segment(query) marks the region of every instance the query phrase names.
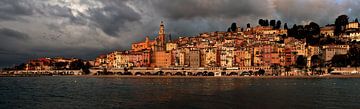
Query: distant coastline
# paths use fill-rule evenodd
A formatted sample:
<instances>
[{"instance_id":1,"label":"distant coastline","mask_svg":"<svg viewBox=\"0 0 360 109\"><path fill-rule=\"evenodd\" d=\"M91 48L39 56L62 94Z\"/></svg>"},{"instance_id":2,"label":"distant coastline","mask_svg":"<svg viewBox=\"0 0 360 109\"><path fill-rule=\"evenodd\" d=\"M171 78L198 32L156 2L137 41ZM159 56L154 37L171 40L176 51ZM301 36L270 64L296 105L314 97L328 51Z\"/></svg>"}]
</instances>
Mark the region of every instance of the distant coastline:
<instances>
[{"instance_id":1,"label":"distant coastline","mask_svg":"<svg viewBox=\"0 0 360 109\"><path fill-rule=\"evenodd\" d=\"M126 78L135 79L157 78L176 79L190 79L194 78L199 79L208 79L225 78L244 79L325 79L330 78L328 79L337 78L345 78L343 79L350 78L360 78L360 75L326 75L306 76L145 76L125 75L0 75L0 79L2 77L74 77L93 78Z\"/></svg>"}]
</instances>

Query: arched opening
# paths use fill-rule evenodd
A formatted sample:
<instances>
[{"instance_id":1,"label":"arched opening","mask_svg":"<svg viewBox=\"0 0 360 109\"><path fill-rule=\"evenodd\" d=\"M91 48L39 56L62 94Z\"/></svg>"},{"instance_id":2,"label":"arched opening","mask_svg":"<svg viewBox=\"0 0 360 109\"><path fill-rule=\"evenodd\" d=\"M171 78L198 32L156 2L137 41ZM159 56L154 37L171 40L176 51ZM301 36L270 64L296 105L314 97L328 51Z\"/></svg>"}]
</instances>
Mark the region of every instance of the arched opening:
<instances>
[{"instance_id":1,"label":"arched opening","mask_svg":"<svg viewBox=\"0 0 360 109\"><path fill-rule=\"evenodd\" d=\"M123 75L132 75L132 73L130 72L124 72Z\"/></svg>"},{"instance_id":2,"label":"arched opening","mask_svg":"<svg viewBox=\"0 0 360 109\"><path fill-rule=\"evenodd\" d=\"M120 72L115 73L118 75L122 75L124 73Z\"/></svg>"},{"instance_id":3,"label":"arched opening","mask_svg":"<svg viewBox=\"0 0 360 109\"><path fill-rule=\"evenodd\" d=\"M112 72L106 72L106 75L111 75L115 73Z\"/></svg>"},{"instance_id":4,"label":"arched opening","mask_svg":"<svg viewBox=\"0 0 360 109\"><path fill-rule=\"evenodd\" d=\"M251 71L248 71L250 75L250 76L255 74L254 73L254 72L250 70Z\"/></svg>"},{"instance_id":5,"label":"arched opening","mask_svg":"<svg viewBox=\"0 0 360 109\"><path fill-rule=\"evenodd\" d=\"M231 76L238 76L238 73L234 72L232 72L228 75Z\"/></svg>"},{"instance_id":6,"label":"arched opening","mask_svg":"<svg viewBox=\"0 0 360 109\"><path fill-rule=\"evenodd\" d=\"M175 75L178 76L182 76L184 75L180 72L176 72Z\"/></svg>"},{"instance_id":7,"label":"arched opening","mask_svg":"<svg viewBox=\"0 0 360 109\"><path fill-rule=\"evenodd\" d=\"M164 72L163 71L159 71L155 73L155 75L162 76L164 75Z\"/></svg>"},{"instance_id":8,"label":"arched opening","mask_svg":"<svg viewBox=\"0 0 360 109\"><path fill-rule=\"evenodd\" d=\"M152 72L145 72L145 75L149 75L148 76L153 74L150 73Z\"/></svg>"},{"instance_id":9,"label":"arched opening","mask_svg":"<svg viewBox=\"0 0 360 109\"><path fill-rule=\"evenodd\" d=\"M135 74L136 76L140 76L144 74L140 72L136 72Z\"/></svg>"},{"instance_id":10,"label":"arched opening","mask_svg":"<svg viewBox=\"0 0 360 109\"><path fill-rule=\"evenodd\" d=\"M208 72L206 71L204 71L203 74L203 76L208 76Z\"/></svg>"},{"instance_id":11,"label":"arched opening","mask_svg":"<svg viewBox=\"0 0 360 109\"><path fill-rule=\"evenodd\" d=\"M199 72L195 74L197 75L195 76L203 76L203 72Z\"/></svg>"},{"instance_id":12,"label":"arched opening","mask_svg":"<svg viewBox=\"0 0 360 109\"><path fill-rule=\"evenodd\" d=\"M216 75L212 72L210 72L209 71L208 76L214 76Z\"/></svg>"},{"instance_id":13,"label":"arched opening","mask_svg":"<svg viewBox=\"0 0 360 109\"><path fill-rule=\"evenodd\" d=\"M172 73L170 72L166 72L165 75L168 76L172 76Z\"/></svg>"},{"instance_id":14,"label":"arched opening","mask_svg":"<svg viewBox=\"0 0 360 109\"><path fill-rule=\"evenodd\" d=\"M226 76L227 75L226 72L221 72L222 77L223 76Z\"/></svg>"},{"instance_id":15,"label":"arched opening","mask_svg":"<svg viewBox=\"0 0 360 109\"><path fill-rule=\"evenodd\" d=\"M192 72L187 72L187 75L190 76L194 76Z\"/></svg>"},{"instance_id":16,"label":"arched opening","mask_svg":"<svg viewBox=\"0 0 360 109\"><path fill-rule=\"evenodd\" d=\"M250 76L250 73L246 71L245 71L241 73L240 76Z\"/></svg>"}]
</instances>

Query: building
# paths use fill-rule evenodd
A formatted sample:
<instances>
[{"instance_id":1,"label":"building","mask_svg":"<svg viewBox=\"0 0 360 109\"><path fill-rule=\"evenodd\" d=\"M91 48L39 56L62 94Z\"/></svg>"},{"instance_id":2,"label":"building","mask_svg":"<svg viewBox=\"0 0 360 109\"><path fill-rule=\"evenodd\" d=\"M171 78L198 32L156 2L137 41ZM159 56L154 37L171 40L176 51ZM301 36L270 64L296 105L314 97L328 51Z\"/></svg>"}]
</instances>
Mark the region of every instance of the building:
<instances>
[{"instance_id":1,"label":"building","mask_svg":"<svg viewBox=\"0 0 360 109\"><path fill-rule=\"evenodd\" d=\"M349 33L349 37L351 41L360 41L360 31L354 31L356 32L351 32Z\"/></svg>"},{"instance_id":2,"label":"building","mask_svg":"<svg viewBox=\"0 0 360 109\"><path fill-rule=\"evenodd\" d=\"M334 55L344 55L348 53L346 52L348 52L350 48L349 45L324 45L326 46L322 46L322 52L324 57L323 57L325 61L331 61L331 59L332 59Z\"/></svg>"},{"instance_id":3,"label":"building","mask_svg":"<svg viewBox=\"0 0 360 109\"><path fill-rule=\"evenodd\" d=\"M204 53L202 56L204 56L203 61L204 64L202 65L205 67L214 67L218 66L217 63L217 49L212 47L211 48L207 48L203 49Z\"/></svg>"},{"instance_id":4,"label":"building","mask_svg":"<svg viewBox=\"0 0 360 109\"><path fill-rule=\"evenodd\" d=\"M321 28L320 29L320 34L325 36L334 37L334 34L335 26L326 26Z\"/></svg>"},{"instance_id":5,"label":"building","mask_svg":"<svg viewBox=\"0 0 360 109\"><path fill-rule=\"evenodd\" d=\"M166 51L169 51L177 49L178 45L177 43L166 43Z\"/></svg>"},{"instance_id":6,"label":"building","mask_svg":"<svg viewBox=\"0 0 360 109\"><path fill-rule=\"evenodd\" d=\"M158 37L151 41L148 36L146 37L145 42L143 42L133 43L131 47L132 47L132 51L150 50L155 51L161 51L165 50L165 39L166 41L165 36L165 28L163 22L161 21L160 25L160 29L158 33Z\"/></svg>"},{"instance_id":7,"label":"building","mask_svg":"<svg viewBox=\"0 0 360 109\"><path fill-rule=\"evenodd\" d=\"M151 63L151 67L164 68L170 67L172 62L171 63L172 57L171 52L163 51L155 51L153 54Z\"/></svg>"},{"instance_id":8,"label":"building","mask_svg":"<svg viewBox=\"0 0 360 109\"><path fill-rule=\"evenodd\" d=\"M346 26L346 30L355 30L359 29L359 23L357 22L349 22Z\"/></svg>"},{"instance_id":9,"label":"building","mask_svg":"<svg viewBox=\"0 0 360 109\"><path fill-rule=\"evenodd\" d=\"M308 46L307 49L307 54L308 52L307 57L307 66L310 67L311 67L311 60L312 56L317 55L319 55L321 51L320 52L320 47L316 46Z\"/></svg>"},{"instance_id":10,"label":"building","mask_svg":"<svg viewBox=\"0 0 360 109\"><path fill-rule=\"evenodd\" d=\"M98 56L95 60L94 67L106 67L107 62L106 64L106 62L107 58L106 60L107 56L106 58L107 55L102 55Z\"/></svg>"},{"instance_id":11,"label":"building","mask_svg":"<svg viewBox=\"0 0 360 109\"><path fill-rule=\"evenodd\" d=\"M218 64L222 67L233 67L234 62L235 64L234 52L235 48L233 47L221 47L219 50L220 54L219 52L220 57L219 55L220 59L220 64Z\"/></svg>"},{"instance_id":12,"label":"building","mask_svg":"<svg viewBox=\"0 0 360 109\"><path fill-rule=\"evenodd\" d=\"M235 51L235 62L236 62L238 67L243 67L252 66L252 52L251 48L240 48L240 49Z\"/></svg>"},{"instance_id":13,"label":"building","mask_svg":"<svg viewBox=\"0 0 360 109\"><path fill-rule=\"evenodd\" d=\"M201 63L200 52L199 50L190 50L189 55L189 66L193 68L197 68L200 67Z\"/></svg>"}]
</instances>

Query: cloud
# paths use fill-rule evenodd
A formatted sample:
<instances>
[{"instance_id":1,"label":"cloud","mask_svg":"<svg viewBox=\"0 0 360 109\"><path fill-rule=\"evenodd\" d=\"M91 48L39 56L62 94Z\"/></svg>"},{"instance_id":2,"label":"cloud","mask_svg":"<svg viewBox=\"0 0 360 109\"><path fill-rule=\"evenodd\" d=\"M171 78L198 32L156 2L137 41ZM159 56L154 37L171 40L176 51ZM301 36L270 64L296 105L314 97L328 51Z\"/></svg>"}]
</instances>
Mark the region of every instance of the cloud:
<instances>
[{"instance_id":1,"label":"cloud","mask_svg":"<svg viewBox=\"0 0 360 109\"><path fill-rule=\"evenodd\" d=\"M212 1L206 0L182 0L178 1L160 0L154 0L152 3L154 9L158 12L164 17L172 19L181 19L204 18L212 17L217 18L234 18L244 16L266 16L270 14L269 10L271 8L268 4L266 0L241 0L243 1L235 0L210 0Z\"/></svg>"},{"instance_id":2,"label":"cloud","mask_svg":"<svg viewBox=\"0 0 360 109\"><path fill-rule=\"evenodd\" d=\"M6 28L0 28L0 36L2 39L6 38L4 39L8 38L12 38L21 40L25 40L29 38L29 36L27 34L14 30Z\"/></svg>"},{"instance_id":3,"label":"cloud","mask_svg":"<svg viewBox=\"0 0 360 109\"><path fill-rule=\"evenodd\" d=\"M141 19L141 16L133 10L128 6L126 5L124 1L104 0L106 1L102 1L104 7L101 8L97 8L89 9L89 18L96 26L100 28L107 34L111 36L117 36L122 29L126 29L127 28L123 28L126 22L133 22L137 21Z\"/></svg>"},{"instance_id":4,"label":"cloud","mask_svg":"<svg viewBox=\"0 0 360 109\"><path fill-rule=\"evenodd\" d=\"M33 9L31 8L31 4L22 0L1 0L0 3L0 20L17 20L19 16L33 15Z\"/></svg>"}]
</instances>

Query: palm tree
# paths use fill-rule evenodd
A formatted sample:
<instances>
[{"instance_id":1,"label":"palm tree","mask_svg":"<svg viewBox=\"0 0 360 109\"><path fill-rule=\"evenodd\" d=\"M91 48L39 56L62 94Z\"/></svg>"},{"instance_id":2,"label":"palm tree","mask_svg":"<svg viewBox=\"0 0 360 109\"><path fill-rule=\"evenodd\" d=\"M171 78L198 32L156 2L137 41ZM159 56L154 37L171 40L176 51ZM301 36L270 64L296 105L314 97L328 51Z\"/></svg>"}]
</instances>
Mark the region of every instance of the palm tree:
<instances>
[{"instance_id":1,"label":"palm tree","mask_svg":"<svg viewBox=\"0 0 360 109\"><path fill-rule=\"evenodd\" d=\"M273 75L275 73L278 77L279 75L279 71L278 71L279 69L279 65L277 64L273 64L269 67L272 69Z\"/></svg>"},{"instance_id":2,"label":"palm tree","mask_svg":"<svg viewBox=\"0 0 360 109\"><path fill-rule=\"evenodd\" d=\"M310 69L313 76L314 74L314 72L317 67L317 66L314 65L310 67Z\"/></svg>"},{"instance_id":3,"label":"palm tree","mask_svg":"<svg viewBox=\"0 0 360 109\"><path fill-rule=\"evenodd\" d=\"M292 71L291 70L291 68L292 67L288 66L283 67L285 68L286 76L288 76L288 72Z\"/></svg>"}]
</instances>

